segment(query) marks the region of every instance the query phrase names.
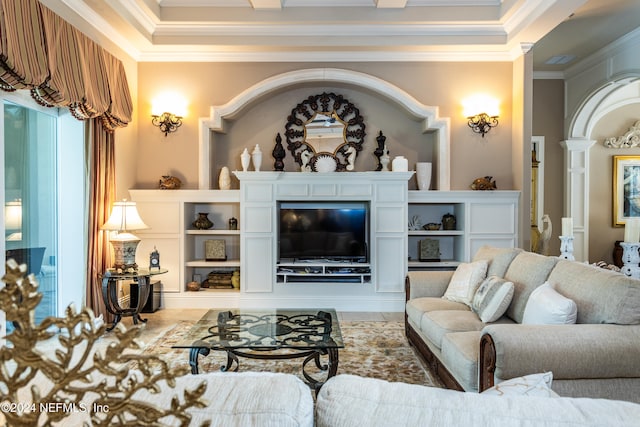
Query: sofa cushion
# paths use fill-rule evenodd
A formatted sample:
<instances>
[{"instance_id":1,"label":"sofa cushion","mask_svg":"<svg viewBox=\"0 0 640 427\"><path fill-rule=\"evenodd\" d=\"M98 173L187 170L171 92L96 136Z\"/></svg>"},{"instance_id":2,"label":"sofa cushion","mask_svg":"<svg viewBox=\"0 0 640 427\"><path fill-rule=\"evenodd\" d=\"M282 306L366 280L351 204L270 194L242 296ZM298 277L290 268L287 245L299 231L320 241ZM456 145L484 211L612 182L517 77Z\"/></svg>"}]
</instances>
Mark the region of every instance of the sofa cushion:
<instances>
[{"instance_id":1,"label":"sofa cushion","mask_svg":"<svg viewBox=\"0 0 640 427\"><path fill-rule=\"evenodd\" d=\"M507 271L504 278L514 283L514 293L512 301L505 314L518 323L522 323L523 314L530 294L534 289L543 284L558 261L558 258L545 256L529 252L521 252L514 258Z\"/></svg>"},{"instance_id":2,"label":"sofa cushion","mask_svg":"<svg viewBox=\"0 0 640 427\"><path fill-rule=\"evenodd\" d=\"M602 399L574 399L561 397L553 399L531 396L493 396L401 383L393 383L382 380L345 375L337 375L327 381L318 394L316 408L316 427L379 426L414 426L429 427L454 426L477 427L549 426L566 427L616 427L637 426L640 415L640 404Z\"/></svg>"},{"instance_id":3,"label":"sofa cushion","mask_svg":"<svg viewBox=\"0 0 640 427\"><path fill-rule=\"evenodd\" d=\"M470 307L465 304L448 300L441 298L423 297L409 300L406 305L406 311L407 315L415 324L419 325L423 315L426 312L446 310L456 310L469 311Z\"/></svg>"},{"instance_id":4,"label":"sofa cushion","mask_svg":"<svg viewBox=\"0 0 640 427\"><path fill-rule=\"evenodd\" d=\"M491 276L486 278L475 293L472 304L472 309L478 316L482 322L487 323L495 321L503 315L507 309L513 297L514 287L513 283L505 280L496 276Z\"/></svg>"},{"instance_id":5,"label":"sofa cushion","mask_svg":"<svg viewBox=\"0 0 640 427\"><path fill-rule=\"evenodd\" d=\"M466 391L478 391L478 375L479 345L482 331L471 331L469 332L459 332L449 333L444 336L442 340L441 360L449 371Z\"/></svg>"},{"instance_id":6,"label":"sofa cushion","mask_svg":"<svg viewBox=\"0 0 640 427\"><path fill-rule=\"evenodd\" d=\"M527 303L523 317L522 324L572 324L576 322L577 314L577 308L575 302L570 299L565 297L553 289L549 282L545 282L544 284L534 290L531 294Z\"/></svg>"},{"instance_id":7,"label":"sofa cushion","mask_svg":"<svg viewBox=\"0 0 640 427\"><path fill-rule=\"evenodd\" d=\"M470 311L448 310L443 311L437 311L425 313L422 317L420 325L420 329L425 336L439 349L441 350L442 340L445 335L452 332L480 331L485 325L480 320L475 313Z\"/></svg>"},{"instance_id":8,"label":"sofa cushion","mask_svg":"<svg viewBox=\"0 0 640 427\"><path fill-rule=\"evenodd\" d=\"M551 388L553 377L552 372L544 372L546 373L532 374L515 378L504 381L480 393L486 395L506 396L515 395L520 395L546 397L558 397L558 394L554 392Z\"/></svg>"},{"instance_id":9,"label":"sofa cushion","mask_svg":"<svg viewBox=\"0 0 640 427\"><path fill-rule=\"evenodd\" d=\"M486 260L469 263L461 263L455 271L448 286L443 298L453 301L465 303L470 306L474 295L478 287L486 276L488 264Z\"/></svg>"},{"instance_id":10,"label":"sofa cushion","mask_svg":"<svg viewBox=\"0 0 640 427\"><path fill-rule=\"evenodd\" d=\"M563 295L574 300L578 307L577 323L587 323L591 324L606 323L627 325L632 324L640 324L640 281L618 273L594 267L580 263L563 260L559 262L549 276L549 282L553 284L554 288Z\"/></svg>"},{"instance_id":11,"label":"sofa cushion","mask_svg":"<svg viewBox=\"0 0 640 427\"><path fill-rule=\"evenodd\" d=\"M501 248L485 245L480 247L474 256L473 261L485 260L489 262L487 273L487 277L494 275L500 277L504 277L509 266L516 256L524 250L517 248Z\"/></svg>"}]
</instances>

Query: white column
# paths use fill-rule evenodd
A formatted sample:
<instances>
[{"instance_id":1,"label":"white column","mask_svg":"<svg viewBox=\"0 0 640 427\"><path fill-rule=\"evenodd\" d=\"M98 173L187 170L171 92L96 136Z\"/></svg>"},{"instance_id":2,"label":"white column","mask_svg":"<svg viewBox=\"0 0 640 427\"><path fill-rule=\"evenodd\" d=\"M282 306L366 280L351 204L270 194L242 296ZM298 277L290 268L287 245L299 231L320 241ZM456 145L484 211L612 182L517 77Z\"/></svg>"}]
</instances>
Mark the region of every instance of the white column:
<instances>
[{"instance_id":1,"label":"white column","mask_svg":"<svg viewBox=\"0 0 640 427\"><path fill-rule=\"evenodd\" d=\"M563 216L573 218L574 249L574 256L577 261L588 261L589 255L589 178L588 174L589 160L589 150L596 141L583 138L577 139L562 140L561 145L564 149L564 209Z\"/></svg>"}]
</instances>

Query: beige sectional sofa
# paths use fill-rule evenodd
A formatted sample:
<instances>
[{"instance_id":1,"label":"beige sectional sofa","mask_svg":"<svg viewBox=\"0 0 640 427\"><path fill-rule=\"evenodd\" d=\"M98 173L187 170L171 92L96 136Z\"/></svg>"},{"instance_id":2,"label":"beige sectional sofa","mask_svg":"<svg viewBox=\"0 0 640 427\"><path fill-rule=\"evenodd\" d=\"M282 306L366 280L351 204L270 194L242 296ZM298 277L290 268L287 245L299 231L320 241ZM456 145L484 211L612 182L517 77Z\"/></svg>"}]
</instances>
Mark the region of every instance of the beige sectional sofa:
<instances>
[{"instance_id":1,"label":"beige sectional sofa","mask_svg":"<svg viewBox=\"0 0 640 427\"><path fill-rule=\"evenodd\" d=\"M636 427L640 418L640 405L628 402L603 399L548 397L521 395L489 395L456 391L347 375L339 375L330 379L322 388L317 398L315 409L315 427L390 426L427 426L496 427L532 426L545 427Z\"/></svg>"},{"instance_id":2,"label":"beige sectional sofa","mask_svg":"<svg viewBox=\"0 0 640 427\"><path fill-rule=\"evenodd\" d=\"M504 315L493 323L483 323L468 305L442 298L453 275L453 271L418 271L407 274L406 332L408 339L420 352L428 363L448 387L468 391L482 391L504 380L538 372L553 371L553 389L562 396L605 398L640 402L640 282L621 274L578 262L543 256L517 249L486 247L480 249L472 261L488 260L487 276L498 276L514 283L513 297ZM530 294L546 280L561 294L574 301L577 308L577 324L550 325L521 324Z\"/></svg>"}]
</instances>

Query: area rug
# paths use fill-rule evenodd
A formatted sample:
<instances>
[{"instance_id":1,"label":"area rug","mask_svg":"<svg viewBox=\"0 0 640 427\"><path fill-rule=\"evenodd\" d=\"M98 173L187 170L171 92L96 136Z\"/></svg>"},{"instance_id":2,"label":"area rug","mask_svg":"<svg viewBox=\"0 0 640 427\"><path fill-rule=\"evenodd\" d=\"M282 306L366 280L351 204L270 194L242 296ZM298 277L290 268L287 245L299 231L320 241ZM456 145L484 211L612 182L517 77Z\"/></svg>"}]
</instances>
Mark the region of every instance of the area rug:
<instances>
[{"instance_id":1,"label":"area rug","mask_svg":"<svg viewBox=\"0 0 640 427\"><path fill-rule=\"evenodd\" d=\"M339 350L339 359L338 374L350 374L399 382L439 387L443 386L435 376L428 370L408 343L404 334L404 323L398 322L356 321L358 322L340 322L345 348ZM180 341L195 322L181 321L144 347L143 354L153 354L162 358L172 366L188 366L189 349L172 349L172 345ZM281 372L294 374L302 377L301 371L302 359L280 360L261 360L240 358L239 371ZM227 362L224 352L213 351L207 356L199 356L199 372L217 372ZM319 380L326 378L326 373L315 370L313 363L309 363L306 370Z\"/></svg>"}]
</instances>

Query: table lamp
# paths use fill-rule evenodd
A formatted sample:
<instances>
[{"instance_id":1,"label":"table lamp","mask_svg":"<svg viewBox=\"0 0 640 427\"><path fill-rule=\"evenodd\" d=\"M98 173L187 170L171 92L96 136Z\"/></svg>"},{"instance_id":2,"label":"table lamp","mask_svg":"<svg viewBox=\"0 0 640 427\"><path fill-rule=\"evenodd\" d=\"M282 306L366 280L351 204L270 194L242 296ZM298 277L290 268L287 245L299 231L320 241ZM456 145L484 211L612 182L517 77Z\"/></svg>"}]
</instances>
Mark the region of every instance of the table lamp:
<instances>
[{"instance_id":1,"label":"table lamp","mask_svg":"<svg viewBox=\"0 0 640 427\"><path fill-rule=\"evenodd\" d=\"M125 200L121 202L115 202L110 216L108 220L101 228L104 230L117 231L116 236L111 236L110 241L114 250L115 257L114 268L117 270L130 271L136 271L138 266L135 261L136 249L140 239L128 231L150 228L142 221L137 210L135 202L129 202Z\"/></svg>"}]
</instances>

